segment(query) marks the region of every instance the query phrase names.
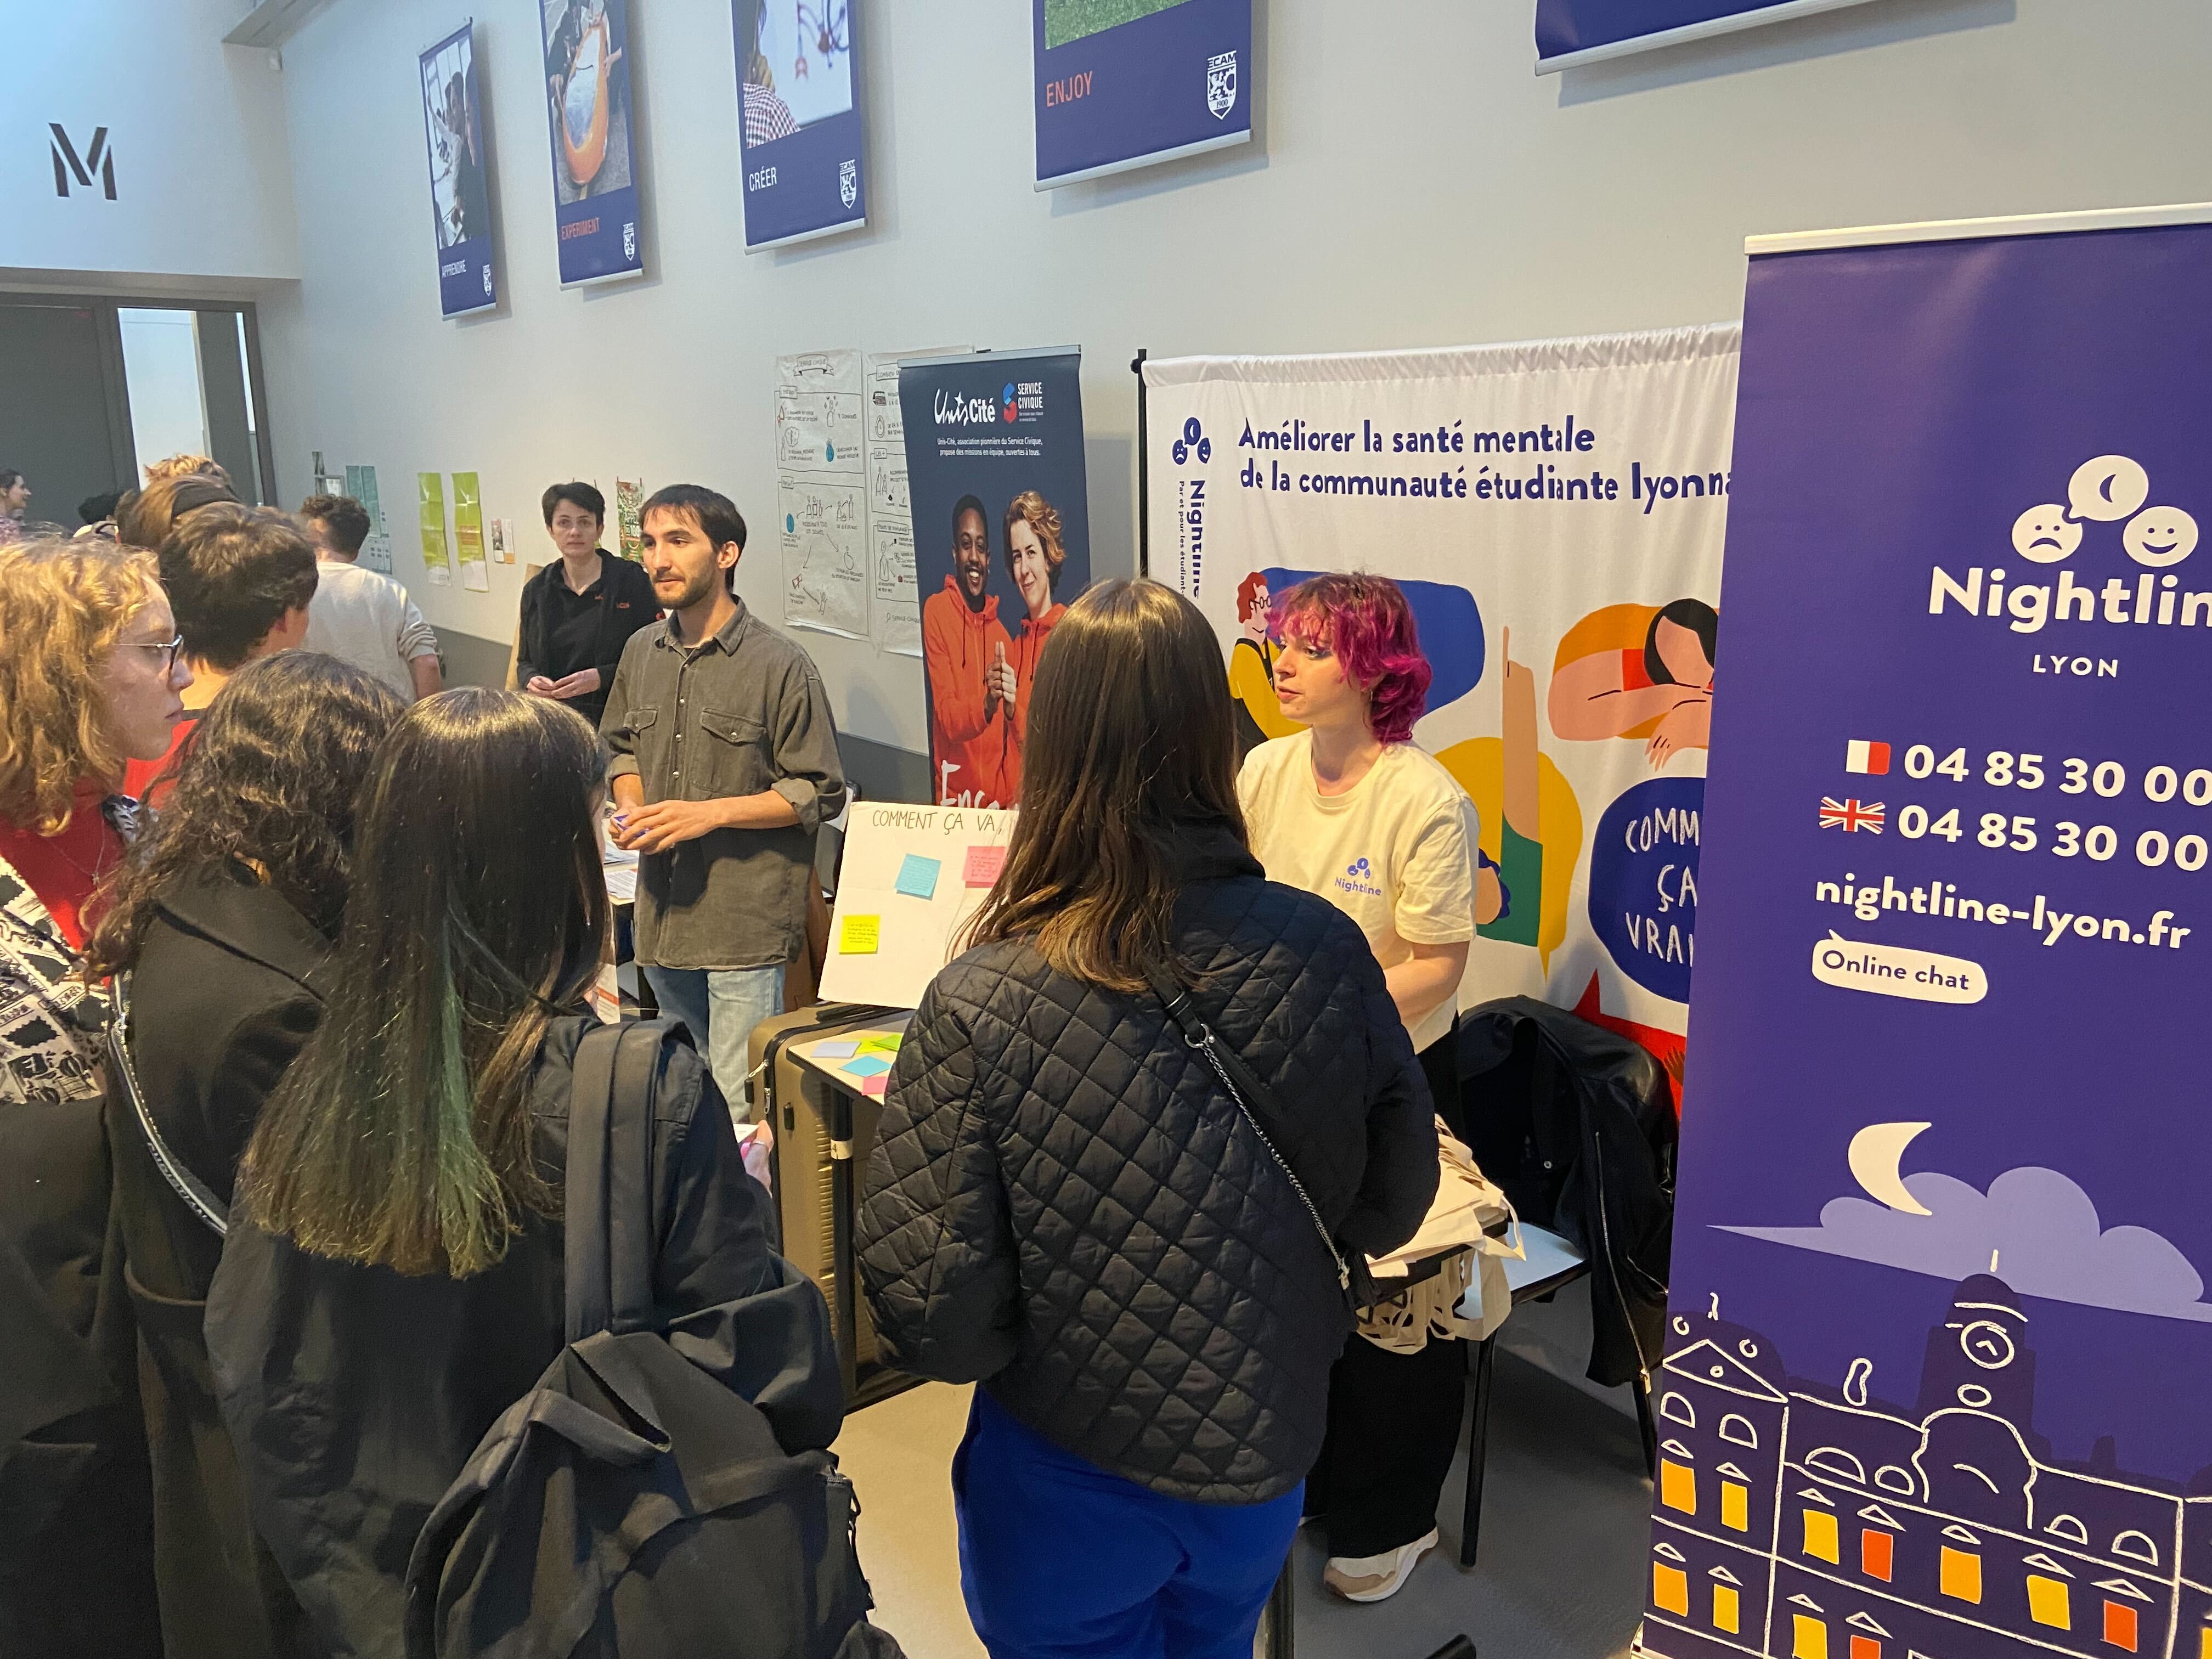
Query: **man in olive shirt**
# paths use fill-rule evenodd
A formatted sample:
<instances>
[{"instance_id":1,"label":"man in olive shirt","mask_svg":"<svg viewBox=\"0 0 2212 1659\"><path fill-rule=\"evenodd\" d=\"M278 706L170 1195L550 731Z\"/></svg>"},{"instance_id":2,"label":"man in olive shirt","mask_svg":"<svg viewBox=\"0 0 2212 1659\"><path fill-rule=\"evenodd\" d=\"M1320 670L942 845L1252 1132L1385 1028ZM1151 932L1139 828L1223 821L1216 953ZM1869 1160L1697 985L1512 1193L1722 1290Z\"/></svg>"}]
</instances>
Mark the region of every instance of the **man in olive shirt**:
<instances>
[{"instance_id":1,"label":"man in olive shirt","mask_svg":"<svg viewBox=\"0 0 2212 1659\"><path fill-rule=\"evenodd\" d=\"M847 793L829 700L809 657L751 614L730 590L730 575L742 555L746 526L729 499L697 485L673 485L654 493L642 510L643 564L667 621L632 635L617 666L600 728L610 749L617 844L641 854L635 916L635 955L664 1012L682 1018L706 1049L710 1067L732 1110L742 1109L749 1039L755 1024L781 1011L785 967L803 948L816 829L842 810Z\"/></svg>"}]
</instances>

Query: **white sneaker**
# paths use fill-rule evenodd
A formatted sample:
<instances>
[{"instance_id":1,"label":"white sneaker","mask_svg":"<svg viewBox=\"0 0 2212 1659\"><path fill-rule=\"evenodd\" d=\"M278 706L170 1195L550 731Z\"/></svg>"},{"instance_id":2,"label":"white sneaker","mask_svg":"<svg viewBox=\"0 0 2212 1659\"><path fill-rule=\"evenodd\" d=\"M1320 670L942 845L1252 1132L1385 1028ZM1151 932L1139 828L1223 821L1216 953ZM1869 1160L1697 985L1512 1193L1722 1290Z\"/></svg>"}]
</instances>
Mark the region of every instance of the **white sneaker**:
<instances>
[{"instance_id":1,"label":"white sneaker","mask_svg":"<svg viewBox=\"0 0 2212 1659\"><path fill-rule=\"evenodd\" d=\"M1438 1544L1439 1534L1433 1528L1423 1537L1399 1548L1364 1558L1329 1558L1324 1568L1323 1583L1327 1589L1346 1601L1362 1603L1386 1601L1401 1589L1421 1557Z\"/></svg>"}]
</instances>

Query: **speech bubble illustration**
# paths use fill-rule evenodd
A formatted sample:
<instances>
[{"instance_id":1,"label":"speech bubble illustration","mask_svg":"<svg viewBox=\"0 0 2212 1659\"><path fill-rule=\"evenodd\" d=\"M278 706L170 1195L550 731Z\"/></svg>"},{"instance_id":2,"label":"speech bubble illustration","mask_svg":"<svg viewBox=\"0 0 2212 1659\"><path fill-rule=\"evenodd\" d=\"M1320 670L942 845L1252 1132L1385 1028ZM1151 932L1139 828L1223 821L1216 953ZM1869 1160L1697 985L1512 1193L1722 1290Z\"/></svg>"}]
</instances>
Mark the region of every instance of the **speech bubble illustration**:
<instances>
[{"instance_id":1,"label":"speech bubble illustration","mask_svg":"<svg viewBox=\"0 0 2212 1659\"><path fill-rule=\"evenodd\" d=\"M2078 550L2084 534L2082 524L2069 518L2064 507L2053 502L2030 507L2017 519L2012 531L2012 544L2020 556L2039 564L2063 562Z\"/></svg>"},{"instance_id":2,"label":"speech bubble illustration","mask_svg":"<svg viewBox=\"0 0 2212 1659\"><path fill-rule=\"evenodd\" d=\"M2156 569L2178 564L2191 556L2200 539L2198 527L2192 515L2177 507L2157 506L2144 510L2129 521L2123 533L2123 544L2130 557L2138 564Z\"/></svg>"},{"instance_id":3,"label":"speech bubble illustration","mask_svg":"<svg viewBox=\"0 0 2212 1659\"><path fill-rule=\"evenodd\" d=\"M2148 498L2149 483L2147 472L2139 463L2126 456L2110 454L2092 459L2077 468L2069 483L2069 497L2075 515L2100 521L2118 521L2138 511Z\"/></svg>"},{"instance_id":4,"label":"speech bubble illustration","mask_svg":"<svg viewBox=\"0 0 2212 1659\"><path fill-rule=\"evenodd\" d=\"M1820 982L1840 988L1922 1001L1959 1005L1978 1003L1987 995L1988 980L1982 965L1971 960L1901 946L1845 939L1832 931L1814 945L1811 960L1813 976Z\"/></svg>"}]
</instances>

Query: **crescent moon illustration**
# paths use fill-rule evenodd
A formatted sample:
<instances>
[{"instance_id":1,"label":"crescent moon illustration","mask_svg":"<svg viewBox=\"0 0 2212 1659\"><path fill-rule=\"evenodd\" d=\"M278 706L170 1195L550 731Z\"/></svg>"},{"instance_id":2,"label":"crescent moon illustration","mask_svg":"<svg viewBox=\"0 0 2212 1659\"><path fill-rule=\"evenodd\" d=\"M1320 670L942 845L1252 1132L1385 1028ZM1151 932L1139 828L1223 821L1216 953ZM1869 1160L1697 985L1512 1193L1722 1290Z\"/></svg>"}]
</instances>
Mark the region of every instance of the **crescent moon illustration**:
<instances>
[{"instance_id":1,"label":"crescent moon illustration","mask_svg":"<svg viewBox=\"0 0 2212 1659\"><path fill-rule=\"evenodd\" d=\"M1925 1217L1934 1213L1915 1198L1905 1183L1900 1172L1901 1158L1911 1143L1931 1125L1926 1122L1888 1122L1867 1126L1852 1137L1848 1153L1849 1167L1864 1191L1895 1212Z\"/></svg>"}]
</instances>

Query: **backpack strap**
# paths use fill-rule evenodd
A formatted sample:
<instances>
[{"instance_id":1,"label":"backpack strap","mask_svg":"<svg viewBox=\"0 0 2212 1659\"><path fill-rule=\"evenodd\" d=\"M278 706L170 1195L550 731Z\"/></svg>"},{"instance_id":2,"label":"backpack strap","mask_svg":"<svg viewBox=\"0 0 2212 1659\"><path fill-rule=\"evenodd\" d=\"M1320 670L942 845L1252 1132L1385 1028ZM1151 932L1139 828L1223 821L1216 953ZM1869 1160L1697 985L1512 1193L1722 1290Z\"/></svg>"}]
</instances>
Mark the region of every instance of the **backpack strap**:
<instances>
[{"instance_id":1,"label":"backpack strap","mask_svg":"<svg viewBox=\"0 0 2212 1659\"><path fill-rule=\"evenodd\" d=\"M564 1181L564 1261L565 1339L572 1344L610 1328L610 1238L607 1201L609 1107L614 1084L616 1051L623 1028L601 1026L586 1032L578 1045L573 1064Z\"/></svg>"},{"instance_id":2,"label":"backpack strap","mask_svg":"<svg viewBox=\"0 0 2212 1659\"><path fill-rule=\"evenodd\" d=\"M114 1016L106 1033L111 1075L122 1089L134 1112L155 1165L196 1218L220 1237L227 1235L229 1207L171 1152L157 1127L143 1096L128 1044L129 975L118 975L112 986Z\"/></svg>"},{"instance_id":3,"label":"backpack strap","mask_svg":"<svg viewBox=\"0 0 2212 1659\"><path fill-rule=\"evenodd\" d=\"M574 1060L564 1190L565 1339L572 1344L604 1330L641 1328L650 1323L654 1308L652 1278L660 1234L659 1198L653 1177L652 1142L659 1054L670 1024L657 1020L597 1027L581 1038Z\"/></svg>"}]
</instances>

